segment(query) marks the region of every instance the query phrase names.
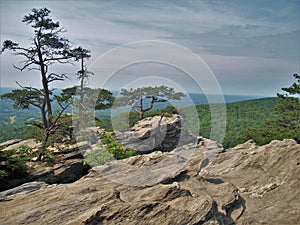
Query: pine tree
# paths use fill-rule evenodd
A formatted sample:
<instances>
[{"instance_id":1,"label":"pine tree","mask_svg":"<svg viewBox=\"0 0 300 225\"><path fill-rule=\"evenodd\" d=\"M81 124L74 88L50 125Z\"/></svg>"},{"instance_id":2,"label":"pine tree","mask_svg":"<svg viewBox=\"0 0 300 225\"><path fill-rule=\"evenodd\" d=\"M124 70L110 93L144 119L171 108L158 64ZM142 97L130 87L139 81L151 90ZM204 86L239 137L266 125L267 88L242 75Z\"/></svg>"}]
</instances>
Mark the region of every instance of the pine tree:
<instances>
[{"instance_id":1,"label":"pine tree","mask_svg":"<svg viewBox=\"0 0 300 225\"><path fill-rule=\"evenodd\" d=\"M265 121L262 125L260 129L248 129L246 133L246 138L248 139L250 138L255 140L259 144L265 144L275 139L281 140L286 139L295 139L299 144L300 140L300 101L299 97L300 91L300 77L298 73L293 75L296 80L291 86L286 88L281 89L286 93L282 94L278 93L277 95L279 100L277 104L273 110L274 116L275 114L275 119Z\"/></svg>"},{"instance_id":2,"label":"pine tree","mask_svg":"<svg viewBox=\"0 0 300 225\"><path fill-rule=\"evenodd\" d=\"M52 102L56 97L53 96L50 88L50 84L55 81L63 81L66 77L65 73L60 74L51 72L51 66L55 64L60 64L69 63L69 60L73 57L70 53L70 46L68 40L60 35L65 31L60 26L59 22L54 22L50 15L51 11L46 8L36 9L35 7L30 14L24 16L22 21L33 28L33 35L31 39L30 47L23 47L16 43L10 40L3 41L2 53L6 50L12 51L14 55L20 56L24 58L24 60L20 62L20 66L13 66L20 71L29 70L27 71L35 70L39 71L42 83L42 90L34 87L26 87L19 85L23 90L15 90L9 94L2 96L4 98L9 98L15 101L15 106L22 108L27 108L30 106L38 107L41 111L42 123L43 121L42 127L44 131L44 138L43 142L45 146L50 134L54 133L57 128L58 117L54 118L52 106ZM67 106L63 106L62 111L57 115L61 115ZM67 100L64 95L58 100Z\"/></svg>"}]
</instances>

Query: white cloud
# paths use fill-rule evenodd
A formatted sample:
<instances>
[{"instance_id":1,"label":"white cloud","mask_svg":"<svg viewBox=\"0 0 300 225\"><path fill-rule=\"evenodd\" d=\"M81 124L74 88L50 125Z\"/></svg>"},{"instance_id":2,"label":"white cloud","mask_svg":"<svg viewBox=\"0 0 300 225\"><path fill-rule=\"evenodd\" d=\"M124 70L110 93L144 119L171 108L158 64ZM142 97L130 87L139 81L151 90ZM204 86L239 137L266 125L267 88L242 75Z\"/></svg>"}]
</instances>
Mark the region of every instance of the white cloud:
<instances>
[{"instance_id":1,"label":"white cloud","mask_svg":"<svg viewBox=\"0 0 300 225\"><path fill-rule=\"evenodd\" d=\"M299 72L299 63L298 59L300 32L297 13L299 8L294 1L277 1L273 3L267 0L263 1L242 2L234 0L228 1L128 1L18 1L1 1L1 41L8 39L15 40L27 45L32 30L21 22L23 15L28 14L31 8L44 6L49 8L52 12L54 20L58 20L67 30L66 36L75 44L91 50L93 55L91 63L108 50L124 43L141 40L155 39L173 41L189 48L193 51L203 56L217 73L226 90L236 88L236 93L241 92L242 87L229 87L234 77L239 76L242 81L247 79L242 75L252 73L254 77L272 73L277 78L283 73ZM14 70L10 65L17 60L4 54L1 58L1 81L4 86L13 84L19 72ZM75 74L76 68L70 66L65 69L69 74ZM273 89L282 84L279 79L274 79ZM74 80L58 84L58 86L71 85ZM18 78L28 83L28 76L23 75ZM33 78L30 82L34 84L40 82ZM250 82L253 89L257 90L254 84ZM128 56L120 56L119 60ZM102 73L94 67L97 73ZM132 73L127 76L137 76ZM158 71L152 67L154 73ZM64 67L56 67L61 70ZM182 79L178 75L176 79ZM126 82L126 76L122 82ZM183 79L179 82L184 83Z\"/></svg>"}]
</instances>

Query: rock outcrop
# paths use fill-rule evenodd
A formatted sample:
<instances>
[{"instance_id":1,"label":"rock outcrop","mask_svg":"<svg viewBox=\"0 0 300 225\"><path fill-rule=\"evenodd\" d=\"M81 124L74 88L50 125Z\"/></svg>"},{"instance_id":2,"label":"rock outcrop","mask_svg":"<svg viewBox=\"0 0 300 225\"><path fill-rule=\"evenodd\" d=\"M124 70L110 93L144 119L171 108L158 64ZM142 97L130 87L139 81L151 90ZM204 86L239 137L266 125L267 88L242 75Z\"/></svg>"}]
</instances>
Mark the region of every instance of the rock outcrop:
<instances>
[{"instance_id":1,"label":"rock outcrop","mask_svg":"<svg viewBox=\"0 0 300 225\"><path fill-rule=\"evenodd\" d=\"M54 156L54 162L52 166L45 162L36 161L37 157L33 157L30 162L25 163L28 167L27 172L29 173L25 176L16 177L12 178L0 178L0 191L6 190L28 182L38 181L39 182L46 182L47 184L64 183L70 183L75 181L86 175L91 167L89 165L85 165L83 161L83 150L88 147L90 147L89 143L85 142L78 142L80 143L65 145L61 144L55 147L49 147L48 150L52 152ZM10 150L17 149L21 146L27 146L33 149L33 153L34 152L38 151L38 148L41 147L41 143L36 141L33 139L24 140L18 139L8 141L1 144L0 145L5 148L0 151L6 151Z\"/></svg>"},{"instance_id":2,"label":"rock outcrop","mask_svg":"<svg viewBox=\"0 0 300 225\"><path fill-rule=\"evenodd\" d=\"M20 147L21 146L27 146L34 149L37 148L41 147L41 142L37 142L36 140L32 139L23 140L21 139L15 139L13 140L9 140L11 141L4 142L0 144L1 147L5 147L5 148L1 150L4 151L16 149Z\"/></svg>"},{"instance_id":3,"label":"rock outcrop","mask_svg":"<svg viewBox=\"0 0 300 225\"><path fill-rule=\"evenodd\" d=\"M138 154L147 154L154 151L158 150L164 152L171 151L177 147L196 142L196 136L189 132L185 131L182 127L182 118L178 115L175 114L170 117L159 116L149 117L137 122L131 129L130 131L116 133L116 138L120 141L127 147L131 147L137 150Z\"/></svg>"},{"instance_id":4,"label":"rock outcrop","mask_svg":"<svg viewBox=\"0 0 300 225\"><path fill-rule=\"evenodd\" d=\"M140 155L119 161L115 161L92 169L90 173L76 182L68 184L48 185L41 183L27 184L21 188L0 193L0 224L162 224L299 224L299 211L300 205L299 186L300 146L294 140L274 141L267 145L260 147L251 142L225 151L215 143L207 139L201 138L198 145L188 145L180 147L170 152L155 152L145 155Z\"/></svg>"}]
</instances>

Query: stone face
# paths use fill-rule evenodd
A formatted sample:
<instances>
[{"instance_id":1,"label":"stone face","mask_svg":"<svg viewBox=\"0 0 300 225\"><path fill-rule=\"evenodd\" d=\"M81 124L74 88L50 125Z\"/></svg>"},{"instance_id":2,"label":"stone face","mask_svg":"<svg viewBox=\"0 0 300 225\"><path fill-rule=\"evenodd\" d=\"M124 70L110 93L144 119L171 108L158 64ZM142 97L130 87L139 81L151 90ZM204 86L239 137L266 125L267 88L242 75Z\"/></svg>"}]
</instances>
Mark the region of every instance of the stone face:
<instances>
[{"instance_id":1,"label":"stone face","mask_svg":"<svg viewBox=\"0 0 300 225\"><path fill-rule=\"evenodd\" d=\"M0 201L11 200L10 198L7 198L8 196L13 197L11 196L15 196L19 194L24 194L32 192L48 186L45 182L29 182L31 183L26 183L19 186L0 193Z\"/></svg>"},{"instance_id":2,"label":"stone face","mask_svg":"<svg viewBox=\"0 0 300 225\"><path fill-rule=\"evenodd\" d=\"M90 168L88 165L84 165L82 159L73 159L60 164L56 164L52 167L46 167L32 171L29 175L24 177L6 180L1 180L0 186L0 190L5 190L9 188L13 188L19 185L29 182L36 181L41 182L45 182L49 184L60 183L70 183L75 181L79 179L83 176L87 174Z\"/></svg>"},{"instance_id":3,"label":"stone face","mask_svg":"<svg viewBox=\"0 0 300 225\"><path fill-rule=\"evenodd\" d=\"M232 150L236 150L236 151L240 150L244 150L247 149L249 151L254 150L258 147L254 141L252 140L248 140L248 141L242 144L240 144L230 149Z\"/></svg>"},{"instance_id":4,"label":"stone face","mask_svg":"<svg viewBox=\"0 0 300 225\"><path fill-rule=\"evenodd\" d=\"M126 147L131 147L136 149L139 154L146 154L157 150L165 152L173 150L177 147L182 146L189 143L196 143L196 136L182 129L181 128L181 117L178 115L172 115L172 117L165 117L157 116L146 118L140 121L132 127L130 131L125 132L116 134L116 138L122 142Z\"/></svg>"},{"instance_id":5,"label":"stone face","mask_svg":"<svg viewBox=\"0 0 300 225\"><path fill-rule=\"evenodd\" d=\"M75 144L65 143L53 143L53 146L50 146L46 149L52 152L55 158L55 162L53 167L50 167L44 163L38 161L38 157L31 158L30 162L27 162L28 170L27 168L28 175L20 177L16 177L8 179L0 177L0 191L6 190L28 182L37 181L41 181L52 184L53 183L66 183L73 182L87 174L90 168L88 165L84 165L83 160L83 156L85 151L89 148L96 148L99 143L98 142L99 137L103 134L104 130L98 127L88 127L82 131L85 132L93 133L98 141L93 145L88 141L79 141ZM33 149L33 152L37 151L42 145L42 143L32 139L23 140L19 139L15 139L1 143L0 146L5 148L0 151L3 151L17 149L21 146L27 146Z\"/></svg>"},{"instance_id":6,"label":"stone face","mask_svg":"<svg viewBox=\"0 0 300 225\"><path fill-rule=\"evenodd\" d=\"M7 147L2 150L3 151L16 149L20 147L21 146L26 146L30 147L34 149L34 148L38 148L42 146L42 144L33 139L31 139L20 141L18 139L16 140L12 140L12 142L15 141L13 144L9 144ZM4 143L5 145L5 142ZM3 143L2 144L3 146Z\"/></svg>"},{"instance_id":7,"label":"stone face","mask_svg":"<svg viewBox=\"0 0 300 225\"><path fill-rule=\"evenodd\" d=\"M89 145L88 141L82 141L80 142L75 143L77 144L67 145L61 145L59 146L60 150L59 152L63 153L67 153L74 152L74 151L86 149L90 147L90 143Z\"/></svg>"},{"instance_id":8,"label":"stone face","mask_svg":"<svg viewBox=\"0 0 300 225\"><path fill-rule=\"evenodd\" d=\"M63 160L75 159L82 158L80 159L84 158L83 155L84 154L83 151L75 151L64 155L63 158Z\"/></svg>"},{"instance_id":9,"label":"stone face","mask_svg":"<svg viewBox=\"0 0 300 225\"><path fill-rule=\"evenodd\" d=\"M78 159L79 160L74 160L70 162L62 163L64 164L53 166L55 167L51 169L50 173L45 176L41 176L35 179L35 180L39 181L43 181L49 184L60 183L70 183L76 181L87 173L90 167L83 164L82 160Z\"/></svg>"},{"instance_id":10,"label":"stone face","mask_svg":"<svg viewBox=\"0 0 300 225\"><path fill-rule=\"evenodd\" d=\"M0 144L0 147L7 147L14 144L18 143L22 141L22 139L15 139L11 140L4 142Z\"/></svg>"},{"instance_id":11,"label":"stone face","mask_svg":"<svg viewBox=\"0 0 300 225\"><path fill-rule=\"evenodd\" d=\"M201 139L198 145L183 146L170 152L153 152L149 154L135 156L124 160L112 162L99 167L94 167L88 175L73 183L47 186L36 184L26 184L33 188L20 187L19 191L13 190L0 193L0 224L165 224L292 224L299 224L299 185L300 145L290 140L279 141L263 146L253 146L248 143L238 148L220 152L221 147L207 139ZM200 168L204 158L208 161L207 166ZM209 157L207 152L215 151L215 155ZM248 154L255 149L256 154ZM59 176L59 165L56 169ZM214 144L216 149L212 149Z\"/></svg>"}]
</instances>

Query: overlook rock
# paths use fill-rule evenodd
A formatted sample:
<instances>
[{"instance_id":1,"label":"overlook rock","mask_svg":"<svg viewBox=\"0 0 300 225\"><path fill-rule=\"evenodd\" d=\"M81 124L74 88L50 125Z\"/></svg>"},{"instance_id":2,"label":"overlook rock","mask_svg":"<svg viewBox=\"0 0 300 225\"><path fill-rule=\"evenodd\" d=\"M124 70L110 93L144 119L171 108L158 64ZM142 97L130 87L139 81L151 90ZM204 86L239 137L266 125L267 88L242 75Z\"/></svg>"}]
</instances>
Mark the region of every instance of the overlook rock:
<instances>
[{"instance_id":1,"label":"overlook rock","mask_svg":"<svg viewBox=\"0 0 300 225\"><path fill-rule=\"evenodd\" d=\"M131 147L137 150L138 154L146 154L157 150L165 152L171 151L176 147L196 142L196 136L193 134L182 129L182 123L184 122L180 115L175 114L169 117L159 116L149 117L137 122L131 129L130 131L122 132L117 132L115 136L118 140L122 142L126 147Z\"/></svg>"},{"instance_id":2,"label":"overlook rock","mask_svg":"<svg viewBox=\"0 0 300 225\"><path fill-rule=\"evenodd\" d=\"M17 190L9 190L0 193L0 224L161 224L295 224L299 224L299 211L300 207L299 184L300 145L293 140L275 141L260 147L251 141L231 149L225 150L217 145L212 145L210 140L199 138L198 144L182 146L170 152L153 152L149 154L135 156L121 161L115 161L92 169L88 175L73 183L48 185L41 183L31 183L20 186Z\"/></svg>"}]
</instances>

